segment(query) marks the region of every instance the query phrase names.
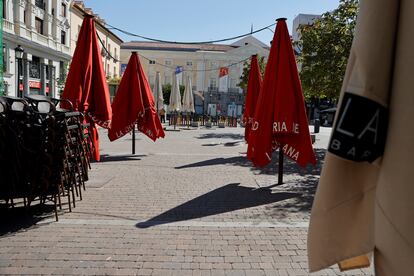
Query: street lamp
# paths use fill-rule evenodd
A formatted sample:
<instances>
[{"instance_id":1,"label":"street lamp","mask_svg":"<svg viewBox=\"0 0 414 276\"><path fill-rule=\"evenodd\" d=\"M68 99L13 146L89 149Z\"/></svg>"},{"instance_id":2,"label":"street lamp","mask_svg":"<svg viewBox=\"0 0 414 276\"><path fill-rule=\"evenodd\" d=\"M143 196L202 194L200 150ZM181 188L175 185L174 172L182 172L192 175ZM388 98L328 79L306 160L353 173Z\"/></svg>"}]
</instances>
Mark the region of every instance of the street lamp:
<instances>
[{"instance_id":1,"label":"street lamp","mask_svg":"<svg viewBox=\"0 0 414 276\"><path fill-rule=\"evenodd\" d=\"M15 55L17 62L17 91L16 95L19 97L22 97L23 95L23 91L21 91L20 87L22 83L21 82L22 78L21 74L22 72L21 67L22 69L22 61L24 53L24 49L20 46L22 45L18 45L15 49Z\"/></svg>"}]
</instances>

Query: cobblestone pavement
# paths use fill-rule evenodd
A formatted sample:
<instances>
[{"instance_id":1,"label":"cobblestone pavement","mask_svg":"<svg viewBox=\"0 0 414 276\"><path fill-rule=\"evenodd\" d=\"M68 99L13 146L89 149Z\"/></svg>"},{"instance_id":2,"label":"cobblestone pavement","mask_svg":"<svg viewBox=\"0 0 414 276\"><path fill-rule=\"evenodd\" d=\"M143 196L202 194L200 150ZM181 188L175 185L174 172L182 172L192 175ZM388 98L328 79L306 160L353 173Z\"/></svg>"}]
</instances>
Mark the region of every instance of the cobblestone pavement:
<instances>
[{"instance_id":1,"label":"cobblestone pavement","mask_svg":"<svg viewBox=\"0 0 414 276\"><path fill-rule=\"evenodd\" d=\"M141 134L137 135L137 155L131 155L131 135L112 143L107 140L105 131L101 131L103 162L93 164L87 188L74 210L69 214L66 204L59 216L59 222L55 222L51 211L35 215L19 210L2 212L2 223L0 235L0 275L10 274L153 275L309 275L307 268L306 237L310 210L330 129L322 129L315 144L319 162L317 167L301 170L286 159L285 167L284 186L265 188L277 182L277 170L275 162L263 169L253 169L245 157L246 147L243 138L243 129L224 129L168 131L164 140L154 143ZM342 275L335 266L313 275ZM348 272L343 275L371 275L372 271L368 269Z\"/></svg>"}]
</instances>

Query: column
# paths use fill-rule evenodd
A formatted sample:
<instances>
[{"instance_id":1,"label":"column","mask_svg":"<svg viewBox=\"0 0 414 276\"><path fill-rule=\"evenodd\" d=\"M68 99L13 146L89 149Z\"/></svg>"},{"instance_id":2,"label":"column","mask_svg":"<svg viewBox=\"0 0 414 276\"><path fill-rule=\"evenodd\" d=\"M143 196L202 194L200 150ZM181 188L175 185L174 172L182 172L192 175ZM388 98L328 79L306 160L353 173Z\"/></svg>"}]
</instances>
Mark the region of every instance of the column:
<instances>
[{"instance_id":1,"label":"column","mask_svg":"<svg viewBox=\"0 0 414 276\"><path fill-rule=\"evenodd\" d=\"M50 97L57 98L56 91L56 80L55 82L56 72L55 67L52 62L49 61L49 93Z\"/></svg>"},{"instance_id":2,"label":"column","mask_svg":"<svg viewBox=\"0 0 414 276\"><path fill-rule=\"evenodd\" d=\"M30 90L29 85L29 80L30 72L29 74L30 68L30 60L27 58L25 58L22 60L23 64L23 84L24 88L23 92L24 96L30 95L29 94Z\"/></svg>"},{"instance_id":3,"label":"column","mask_svg":"<svg viewBox=\"0 0 414 276\"><path fill-rule=\"evenodd\" d=\"M46 95L46 86L47 88L46 81L46 70L47 68L46 63L48 62L47 59L41 59L40 68L40 79L41 85L40 94L42 95Z\"/></svg>"}]
</instances>

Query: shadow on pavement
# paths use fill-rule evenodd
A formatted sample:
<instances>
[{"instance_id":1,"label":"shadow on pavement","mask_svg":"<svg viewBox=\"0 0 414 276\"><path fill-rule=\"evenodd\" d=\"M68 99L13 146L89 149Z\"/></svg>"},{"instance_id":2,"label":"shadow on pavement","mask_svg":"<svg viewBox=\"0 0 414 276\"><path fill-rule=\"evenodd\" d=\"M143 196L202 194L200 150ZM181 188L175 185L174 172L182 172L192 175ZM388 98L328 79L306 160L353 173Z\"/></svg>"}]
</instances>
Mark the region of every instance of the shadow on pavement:
<instances>
[{"instance_id":1,"label":"shadow on pavement","mask_svg":"<svg viewBox=\"0 0 414 276\"><path fill-rule=\"evenodd\" d=\"M137 223L135 227L142 228L147 228L153 226L175 222L189 220L233 211L273 203L300 196L298 193L284 192L272 193L271 189L256 188L240 186L239 183L232 183L214 190L184 203L144 222Z\"/></svg>"},{"instance_id":2,"label":"shadow on pavement","mask_svg":"<svg viewBox=\"0 0 414 276\"><path fill-rule=\"evenodd\" d=\"M11 208L4 205L0 205L0 215L1 219L0 230L0 236L7 235L33 227L40 221L44 219L49 217L54 219L54 206L50 204L43 205L38 204L28 207L17 207Z\"/></svg>"},{"instance_id":3,"label":"shadow on pavement","mask_svg":"<svg viewBox=\"0 0 414 276\"><path fill-rule=\"evenodd\" d=\"M107 162L113 162L130 161L138 161L142 159L138 157L145 157L148 155L113 155L104 154L100 156L102 157L101 158L100 162L102 163Z\"/></svg>"},{"instance_id":4,"label":"shadow on pavement","mask_svg":"<svg viewBox=\"0 0 414 276\"><path fill-rule=\"evenodd\" d=\"M242 140L244 139L244 135L232 133L218 133L210 132L212 133L208 133L197 136L194 138L201 139L229 139L238 140Z\"/></svg>"},{"instance_id":5,"label":"shadow on pavement","mask_svg":"<svg viewBox=\"0 0 414 276\"><path fill-rule=\"evenodd\" d=\"M273 157L271 163L266 166L261 168L257 167L253 167L252 161L248 160L246 156L240 156L225 158L215 158L199 162L189 164L181 166L175 167L175 169L183 169L204 167L208 166L223 165L229 165L246 167L250 167L252 171L261 174L276 175L278 171L278 158L277 156L278 152L275 152ZM298 166L295 162L286 157L284 159L284 174L315 175L320 175L321 170L323 163L324 158L326 151L325 149L315 149L315 152L317 160L317 164L314 166L309 166L303 169Z\"/></svg>"},{"instance_id":6,"label":"shadow on pavement","mask_svg":"<svg viewBox=\"0 0 414 276\"><path fill-rule=\"evenodd\" d=\"M202 146L221 146L230 147L239 146L242 142L243 144L244 140L240 140L240 141L231 142L221 143L216 143L202 144Z\"/></svg>"},{"instance_id":7,"label":"shadow on pavement","mask_svg":"<svg viewBox=\"0 0 414 276\"><path fill-rule=\"evenodd\" d=\"M276 219L283 219L293 217L297 214L308 216L311 210L315 194L319 180L319 176L309 175L303 178L288 182L276 188L277 191L279 189L288 192L297 193L301 195L299 196L285 201L277 202L274 204L265 207L266 213L269 216ZM255 219L255 215L254 215L249 218Z\"/></svg>"}]
</instances>

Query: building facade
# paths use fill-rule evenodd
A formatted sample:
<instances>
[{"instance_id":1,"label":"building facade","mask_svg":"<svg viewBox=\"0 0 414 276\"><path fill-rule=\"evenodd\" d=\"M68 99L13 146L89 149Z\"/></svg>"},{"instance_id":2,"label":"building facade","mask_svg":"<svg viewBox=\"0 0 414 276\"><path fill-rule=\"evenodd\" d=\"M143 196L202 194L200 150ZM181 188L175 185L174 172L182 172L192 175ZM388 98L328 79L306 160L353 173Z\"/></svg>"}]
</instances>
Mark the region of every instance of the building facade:
<instances>
[{"instance_id":1,"label":"building facade","mask_svg":"<svg viewBox=\"0 0 414 276\"><path fill-rule=\"evenodd\" d=\"M97 15L93 13L93 11L85 6L83 1L74 1L71 7L72 19L71 28L71 32L70 34L72 43L71 46L71 55L73 55L81 26L83 21L83 17L85 13L90 14L95 16L96 27L98 35L105 47L108 50L109 54L103 49L101 51L104 68L107 78L115 78L119 77L120 71L120 48L123 41L117 36L107 28L105 26L105 21ZM102 48L102 44L98 46Z\"/></svg>"},{"instance_id":2,"label":"building facade","mask_svg":"<svg viewBox=\"0 0 414 276\"><path fill-rule=\"evenodd\" d=\"M160 71L160 77L162 85L171 84L177 67L183 68L179 78L180 84L185 85L187 77L190 76L193 84L193 91L195 91L195 104L196 112L200 114L206 113L213 108L217 111L217 115L228 115L229 106L237 106L237 115L240 115L244 99L243 90L238 86L243 69L244 60L248 59L251 55L256 54L267 57L269 53L269 47L252 36L248 36L230 45L224 44L176 44L152 42L141 42L135 41L123 43L121 47L121 72L124 70L129 59L131 52L137 52L140 56L141 63L152 87L154 86L156 73ZM220 82L219 74L221 68L226 68L227 77L224 90Z\"/></svg>"},{"instance_id":3,"label":"building facade","mask_svg":"<svg viewBox=\"0 0 414 276\"><path fill-rule=\"evenodd\" d=\"M3 63L5 91L7 95L16 96L20 96L34 94L58 97L58 87L59 77L64 69L66 64L70 61L70 41L69 37L71 17L69 12L70 0L3 0Z\"/></svg>"},{"instance_id":4,"label":"building facade","mask_svg":"<svg viewBox=\"0 0 414 276\"><path fill-rule=\"evenodd\" d=\"M315 20L321 17L321 15L309 14L300 14L296 16L293 21L292 32L292 38L294 42L295 42L299 41L301 37L300 35L300 31L298 30L301 25L308 25L312 24ZM294 50L298 50L297 48Z\"/></svg>"}]
</instances>

